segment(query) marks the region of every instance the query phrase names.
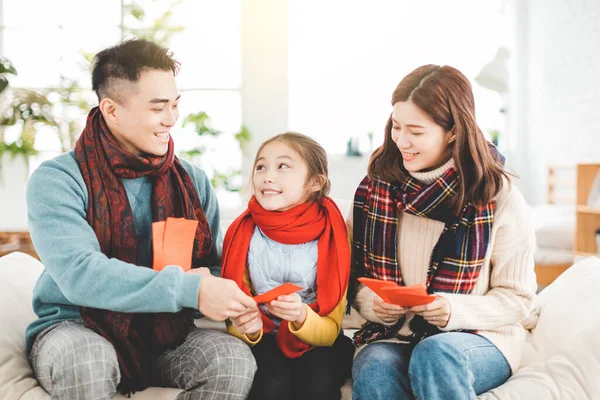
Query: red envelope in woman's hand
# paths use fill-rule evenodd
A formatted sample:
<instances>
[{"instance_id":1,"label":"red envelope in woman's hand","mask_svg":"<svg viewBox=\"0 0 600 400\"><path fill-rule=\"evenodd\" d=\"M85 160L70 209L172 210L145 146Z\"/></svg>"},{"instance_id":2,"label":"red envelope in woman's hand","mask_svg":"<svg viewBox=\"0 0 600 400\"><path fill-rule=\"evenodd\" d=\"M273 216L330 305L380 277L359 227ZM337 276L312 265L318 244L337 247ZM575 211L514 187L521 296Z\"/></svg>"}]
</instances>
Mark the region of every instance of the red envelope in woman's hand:
<instances>
[{"instance_id":1,"label":"red envelope in woman's hand","mask_svg":"<svg viewBox=\"0 0 600 400\"><path fill-rule=\"evenodd\" d=\"M402 307L411 307L430 303L434 301L436 297L427 293L423 285L413 285L415 286L406 287L400 286L383 288L382 291L388 299L387 303L398 305Z\"/></svg>"},{"instance_id":2,"label":"red envelope in woman's hand","mask_svg":"<svg viewBox=\"0 0 600 400\"><path fill-rule=\"evenodd\" d=\"M435 296L427 294L425 287L421 284L418 284L410 286L401 286L392 281L388 281L363 277L357 279L366 286L373 290L384 302L401 306L402 307L410 307L429 303L435 300Z\"/></svg>"},{"instance_id":3,"label":"red envelope in woman's hand","mask_svg":"<svg viewBox=\"0 0 600 400\"><path fill-rule=\"evenodd\" d=\"M179 266L185 271L190 270L195 233L198 225L198 221L181 218L167 218L167 220L152 223L153 245L153 269L159 271L168 265L175 265Z\"/></svg>"},{"instance_id":4,"label":"red envelope in woman's hand","mask_svg":"<svg viewBox=\"0 0 600 400\"><path fill-rule=\"evenodd\" d=\"M287 282L271 290L261 294L253 297L257 304L267 303L271 301L276 299L278 296L292 294L303 288L294 284Z\"/></svg>"},{"instance_id":5,"label":"red envelope in woman's hand","mask_svg":"<svg viewBox=\"0 0 600 400\"><path fill-rule=\"evenodd\" d=\"M365 277L358 277L358 281L362 283L368 287L376 293L381 299L387 303L391 303L390 302L386 295L382 290L383 288L390 287L399 287L395 282Z\"/></svg>"}]
</instances>

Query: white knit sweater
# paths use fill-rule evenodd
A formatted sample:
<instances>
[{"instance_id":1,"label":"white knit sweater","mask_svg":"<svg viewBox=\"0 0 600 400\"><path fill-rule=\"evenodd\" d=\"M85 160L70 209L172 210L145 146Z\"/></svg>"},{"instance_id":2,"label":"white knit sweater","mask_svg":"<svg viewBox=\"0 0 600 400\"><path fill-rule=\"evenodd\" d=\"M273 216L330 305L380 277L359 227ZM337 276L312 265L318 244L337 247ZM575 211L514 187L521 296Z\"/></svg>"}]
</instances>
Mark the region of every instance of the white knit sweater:
<instances>
[{"instance_id":1,"label":"white knit sweater","mask_svg":"<svg viewBox=\"0 0 600 400\"><path fill-rule=\"evenodd\" d=\"M496 207L490 241L477 283L471 294L435 293L448 299L451 307L451 315L448 325L441 330L474 329L494 343L507 359L513 372L518 369L525 337L525 330L520 323L529 315L536 290L536 278L534 270L535 237L531 210L516 187L506 183L496 198ZM441 234L444 226L442 222L399 212L398 223L398 259L405 285L425 284L431 253ZM371 309L375 293L361 284L353 305L364 318L370 321L383 323ZM412 173L413 177L424 183L431 183L454 165L453 159L438 169L428 172ZM399 332L404 335L411 334L407 324L413 316L407 313L407 321ZM351 233L351 215L348 219Z\"/></svg>"}]
</instances>

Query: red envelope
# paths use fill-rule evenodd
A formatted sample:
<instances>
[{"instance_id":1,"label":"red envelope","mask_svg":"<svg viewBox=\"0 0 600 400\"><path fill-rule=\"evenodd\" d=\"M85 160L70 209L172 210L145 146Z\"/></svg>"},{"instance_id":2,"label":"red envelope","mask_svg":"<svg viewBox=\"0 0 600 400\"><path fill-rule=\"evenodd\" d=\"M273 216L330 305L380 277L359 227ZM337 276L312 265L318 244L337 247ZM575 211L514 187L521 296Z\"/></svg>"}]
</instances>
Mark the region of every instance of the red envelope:
<instances>
[{"instance_id":1,"label":"red envelope","mask_svg":"<svg viewBox=\"0 0 600 400\"><path fill-rule=\"evenodd\" d=\"M395 282L391 281L381 280L372 278L364 277L359 277L358 280L366 286L370 288L377 293L381 288L386 287L394 287L398 286Z\"/></svg>"},{"instance_id":2,"label":"red envelope","mask_svg":"<svg viewBox=\"0 0 600 400\"><path fill-rule=\"evenodd\" d=\"M436 298L435 296L427 294L423 286L421 286L423 293L420 294L415 292L414 290L410 290L410 287L403 287L399 286L395 288L387 287L389 288L383 288L382 291L389 301L386 302L404 307L411 307L426 304L433 302Z\"/></svg>"},{"instance_id":3,"label":"red envelope","mask_svg":"<svg viewBox=\"0 0 600 400\"><path fill-rule=\"evenodd\" d=\"M267 303L277 298L278 296L291 294L303 288L294 284L287 282L271 290L261 294L253 297L257 304Z\"/></svg>"},{"instance_id":4,"label":"red envelope","mask_svg":"<svg viewBox=\"0 0 600 400\"><path fill-rule=\"evenodd\" d=\"M178 265L186 272L191 269L192 254L195 235L198 223L198 221L181 218L167 218L167 220L152 223L153 241L153 269L159 271L168 265Z\"/></svg>"},{"instance_id":5,"label":"red envelope","mask_svg":"<svg viewBox=\"0 0 600 400\"><path fill-rule=\"evenodd\" d=\"M418 284L410 286L401 286L392 281L388 281L375 279L371 278L361 277L357 279L366 286L370 288L386 303L399 305L403 307L408 307L430 303L435 300L435 296L427 294L425 287L421 284Z\"/></svg>"}]
</instances>

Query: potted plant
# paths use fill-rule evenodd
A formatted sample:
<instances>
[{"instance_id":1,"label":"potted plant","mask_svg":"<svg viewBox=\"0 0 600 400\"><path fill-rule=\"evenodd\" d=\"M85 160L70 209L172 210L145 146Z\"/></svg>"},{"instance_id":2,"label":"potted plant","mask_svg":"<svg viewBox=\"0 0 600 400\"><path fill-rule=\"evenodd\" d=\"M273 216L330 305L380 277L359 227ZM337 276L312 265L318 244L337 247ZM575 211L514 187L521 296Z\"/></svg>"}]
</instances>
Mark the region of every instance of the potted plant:
<instances>
[{"instance_id":1,"label":"potted plant","mask_svg":"<svg viewBox=\"0 0 600 400\"><path fill-rule=\"evenodd\" d=\"M221 170L211 165L203 165L202 161L202 157L208 149L203 145L199 145L187 150L181 151L179 155L183 158L204 168L211 177L212 187L224 189L228 191L239 191L242 187L241 169L231 167ZM225 135L227 133L214 129L210 123L211 119L206 112L199 112L188 115L183 121L182 127L192 126L196 135L202 137L217 137ZM250 133L246 126L242 125L239 131L233 134L234 141L238 143L240 149L243 151L247 143L251 137Z\"/></svg>"},{"instance_id":2,"label":"potted plant","mask_svg":"<svg viewBox=\"0 0 600 400\"><path fill-rule=\"evenodd\" d=\"M0 231L27 231L25 200L25 187L28 176L29 158L37 153L35 146L36 133L41 125L57 127L52 112L52 105L44 94L32 90L13 88L9 87L9 75L17 75L17 69L5 58L1 58L0 63L0 195L3 202L0 211Z\"/></svg>"}]
</instances>

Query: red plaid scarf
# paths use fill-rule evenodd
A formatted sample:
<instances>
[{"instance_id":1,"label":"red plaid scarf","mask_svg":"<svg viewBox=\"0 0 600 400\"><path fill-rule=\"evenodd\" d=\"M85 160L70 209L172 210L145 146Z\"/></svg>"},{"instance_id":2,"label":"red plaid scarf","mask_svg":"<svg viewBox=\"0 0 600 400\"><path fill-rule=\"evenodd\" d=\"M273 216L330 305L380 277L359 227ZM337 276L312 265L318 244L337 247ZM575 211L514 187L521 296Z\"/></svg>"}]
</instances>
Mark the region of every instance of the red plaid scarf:
<instances>
[{"instance_id":1,"label":"red plaid scarf","mask_svg":"<svg viewBox=\"0 0 600 400\"><path fill-rule=\"evenodd\" d=\"M489 242L494 216L495 200L482 207L476 207L470 204L464 206L457 218L449 208L449 202L456 193L456 188L461 183L456 169L452 167L432 183L425 185L411 177L399 185L365 177L357 189L354 199L352 273L349 295L349 300L355 295L358 277L365 276L394 281L402 286L403 282L397 258L397 220L399 211L444 222L444 229L432 252L426 283L428 293L442 292L467 294L471 293L477 282ZM427 327L417 320L418 329L431 331L431 324ZM372 324L367 324L363 329L373 328ZM365 337L360 331L356 337ZM386 332L379 334L388 335L392 333Z\"/></svg>"},{"instance_id":2,"label":"red plaid scarf","mask_svg":"<svg viewBox=\"0 0 600 400\"><path fill-rule=\"evenodd\" d=\"M340 211L331 199L325 198L321 204L314 202L304 203L284 212L274 212L263 209L253 196L250 200L246 211L232 223L226 234L223 249L222 276L233 280L250 296L250 289L243 283L243 277L247 264L247 255L252 235L257 225L266 236L277 242L285 244L299 244L318 239L317 280L317 300L309 306L321 316L329 315L340 302L346 292L350 270L350 258L346 226ZM288 324L283 322L276 333L276 341L283 354L289 358L297 358L313 348L289 331ZM275 329L275 324L262 312L264 332L268 333Z\"/></svg>"},{"instance_id":3,"label":"red plaid scarf","mask_svg":"<svg viewBox=\"0 0 600 400\"><path fill-rule=\"evenodd\" d=\"M123 150L108 129L99 109L95 106L89 114L86 125L75 147L75 156L88 190L88 201L87 220L97 236L101 250L107 257L138 265L137 248L138 241L135 229L133 215L124 186L121 179L132 179L147 176L152 179L152 221L161 221L169 217L182 217L199 220L195 238L192 265L198 267L201 263L201 258L208 254L212 245L211 233L192 179L180 162L174 155L173 142L169 142L168 152L162 157L148 155L138 156ZM169 348L173 348L183 342L194 322L186 309L176 313L124 313L82 306L81 313L85 325L106 338L116 350L122 377L119 389L124 392L142 390L149 386L151 374L151 358Z\"/></svg>"}]
</instances>

